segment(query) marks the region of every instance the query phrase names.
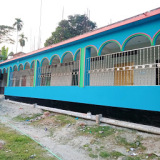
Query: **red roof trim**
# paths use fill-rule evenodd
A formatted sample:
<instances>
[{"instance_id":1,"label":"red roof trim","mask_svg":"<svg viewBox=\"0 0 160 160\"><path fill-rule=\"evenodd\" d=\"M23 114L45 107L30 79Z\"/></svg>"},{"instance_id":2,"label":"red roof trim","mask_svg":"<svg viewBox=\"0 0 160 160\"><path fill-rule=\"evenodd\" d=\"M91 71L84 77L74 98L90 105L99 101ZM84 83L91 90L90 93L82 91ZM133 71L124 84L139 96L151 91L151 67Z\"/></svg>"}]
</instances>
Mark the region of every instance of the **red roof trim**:
<instances>
[{"instance_id":1,"label":"red roof trim","mask_svg":"<svg viewBox=\"0 0 160 160\"><path fill-rule=\"evenodd\" d=\"M126 19L122 21L117 22L113 24L106 26L90 32L86 33L82 35L77 36L69 39L52 45L47 47L42 48L38 50L36 50L26 54L19 57L13 58L0 63L1 64L2 64L18 59L29 56L30 55L36 54L36 53L48 50L49 49L53 48L75 41L91 36L105 31L110 30L114 28L120 27L120 26L135 22L136 21L138 21L155 15L160 14L160 8L158 8L153 10L152 10L148 12L146 12L142 14L132 17L128 19Z\"/></svg>"}]
</instances>

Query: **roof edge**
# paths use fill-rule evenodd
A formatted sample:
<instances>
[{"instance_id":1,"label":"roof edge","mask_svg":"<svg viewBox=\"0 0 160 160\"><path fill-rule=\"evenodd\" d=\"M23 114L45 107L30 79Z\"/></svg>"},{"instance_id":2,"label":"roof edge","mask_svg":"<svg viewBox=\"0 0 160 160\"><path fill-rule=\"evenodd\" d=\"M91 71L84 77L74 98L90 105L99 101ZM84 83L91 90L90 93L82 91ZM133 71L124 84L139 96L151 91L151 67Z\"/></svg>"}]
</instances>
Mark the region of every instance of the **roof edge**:
<instances>
[{"instance_id":1,"label":"roof edge","mask_svg":"<svg viewBox=\"0 0 160 160\"><path fill-rule=\"evenodd\" d=\"M155 9L154 9L150 11L145 12L136 16L125 19L121 21L116 22L112 24L99 28L90 32L85 33L85 34L74 37L63 41L46 47L33 51L19 57L14 58L1 62L0 65L6 63L10 62L14 60L17 60L28 56L33 55L40 52L49 50L50 49L70 43L92 36L106 31L109 30L125 25L131 23L147 18L160 14L160 7Z\"/></svg>"}]
</instances>

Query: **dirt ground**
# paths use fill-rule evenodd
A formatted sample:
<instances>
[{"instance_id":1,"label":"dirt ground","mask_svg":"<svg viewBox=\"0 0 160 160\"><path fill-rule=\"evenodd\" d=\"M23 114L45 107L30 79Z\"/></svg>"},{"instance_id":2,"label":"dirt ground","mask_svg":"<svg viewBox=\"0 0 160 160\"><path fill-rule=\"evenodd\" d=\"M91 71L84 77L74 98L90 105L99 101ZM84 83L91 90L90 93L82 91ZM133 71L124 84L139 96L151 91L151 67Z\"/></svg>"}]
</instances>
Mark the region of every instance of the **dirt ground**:
<instances>
[{"instance_id":1,"label":"dirt ground","mask_svg":"<svg viewBox=\"0 0 160 160\"><path fill-rule=\"evenodd\" d=\"M110 160L114 159L123 160L143 160L147 159L160 160L160 135L155 135L137 131L129 129L112 126L105 124L101 124L98 126L92 121L81 119L77 117L71 117L66 115L62 115L54 113L48 113L39 109L35 108L31 105L27 105L20 103L14 103L10 101L4 100L0 100L0 122L6 124L10 123L12 124L24 133L27 134L45 146L49 149L55 154L63 160L102 160L106 159Z\"/></svg>"}]
</instances>

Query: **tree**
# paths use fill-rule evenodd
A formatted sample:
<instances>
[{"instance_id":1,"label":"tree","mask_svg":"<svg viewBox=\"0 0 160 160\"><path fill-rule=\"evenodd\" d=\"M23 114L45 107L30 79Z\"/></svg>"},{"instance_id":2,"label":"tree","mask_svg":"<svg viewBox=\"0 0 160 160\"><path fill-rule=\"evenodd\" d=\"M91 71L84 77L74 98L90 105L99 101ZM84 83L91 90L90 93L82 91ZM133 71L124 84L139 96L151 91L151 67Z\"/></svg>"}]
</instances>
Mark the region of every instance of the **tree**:
<instances>
[{"instance_id":1,"label":"tree","mask_svg":"<svg viewBox=\"0 0 160 160\"><path fill-rule=\"evenodd\" d=\"M5 46L3 46L1 50L2 60L6 60L8 56L8 46L6 49Z\"/></svg>"},{"instance_id":2,"label":"tree","mask_svg":"<svg viewBox=\"0 0 160 160\"><path fill-rule=\"evenodd\" d=\"M0 25L0 43L3 43L8 42L12 44L14 43L14 41L11 37L11 32L15 31L14 30L14 28L9 26L4 25Z\"/></svg>"},{"instance_id":3,"label":"tree","mask_svg":"<svg viewBox=\"0 0 160 160\"><path fill-rule=\"evenodd\" d=\"M18 36L20 37L19 41L22 48L22 52L23 50L24 45L25 47L25 40L27 40L27 36L26 38L23 33Z\"/></svg>"},{"instance_id":4,"label":"tree","mask_svg":"<svg viewBox=\"0 0 160 160\"><path fill-rule=\"evenodd\" d=\"M80 15L79 14L72 16L71 14L68 18L68 20L64 20L60 21L58 26L54 32L52 32L52 34L46 41L44 45L47 46L54 44L67 39L74 37L78 35L80 35L93 30L96 28L96 23L93 22L89 20L89 18L85 15Z\"/></svg>"},{"instance_id":5,"label":"tree","mask_svg":"<svg viewBox=\"0 0 160 160\"><path fill-rule=\"evenodd\" d=\"M14 28L16 25L17 35L17 40L16 49L16 53L17 53L18 39L18 32L22 30L23 26L23 21L19 18L15 18L16 21L15 22L13 25Z\"/></svg>"}]
</instances>

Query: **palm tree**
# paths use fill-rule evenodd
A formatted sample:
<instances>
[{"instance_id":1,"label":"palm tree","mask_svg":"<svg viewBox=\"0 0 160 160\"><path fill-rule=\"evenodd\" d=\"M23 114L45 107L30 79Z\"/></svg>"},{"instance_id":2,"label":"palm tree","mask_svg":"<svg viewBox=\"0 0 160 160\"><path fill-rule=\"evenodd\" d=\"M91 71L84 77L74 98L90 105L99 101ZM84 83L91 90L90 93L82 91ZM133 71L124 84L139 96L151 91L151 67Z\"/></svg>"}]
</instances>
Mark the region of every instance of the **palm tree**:
<instances>
[{"instance_id":1,"label":"palm tree","mask_svg":"<svg viewBox=\"0 0 160 160\"><path fill-rule=\"evenodd\" d=\"M22 52L23 50L24 45L25 47L25 40L27 40L27 36L26 38L23 33L18 36L20 37L19 41L22 48Z\"/></svg>"},{"instance_id":2,"label":"palm tree","mask_svg":"<svg viewBox=\"0 0 160 160\"><path fill-rule=\"evenodd\" d=\"M16 21L15 22L13 25L14 28L16 25L17 35L17 40L16 49L16 53L17 53L18 39L18 32L22 30L23 26L23 21L19 18L15 18Z\"/></svg>"}]
</instances>

